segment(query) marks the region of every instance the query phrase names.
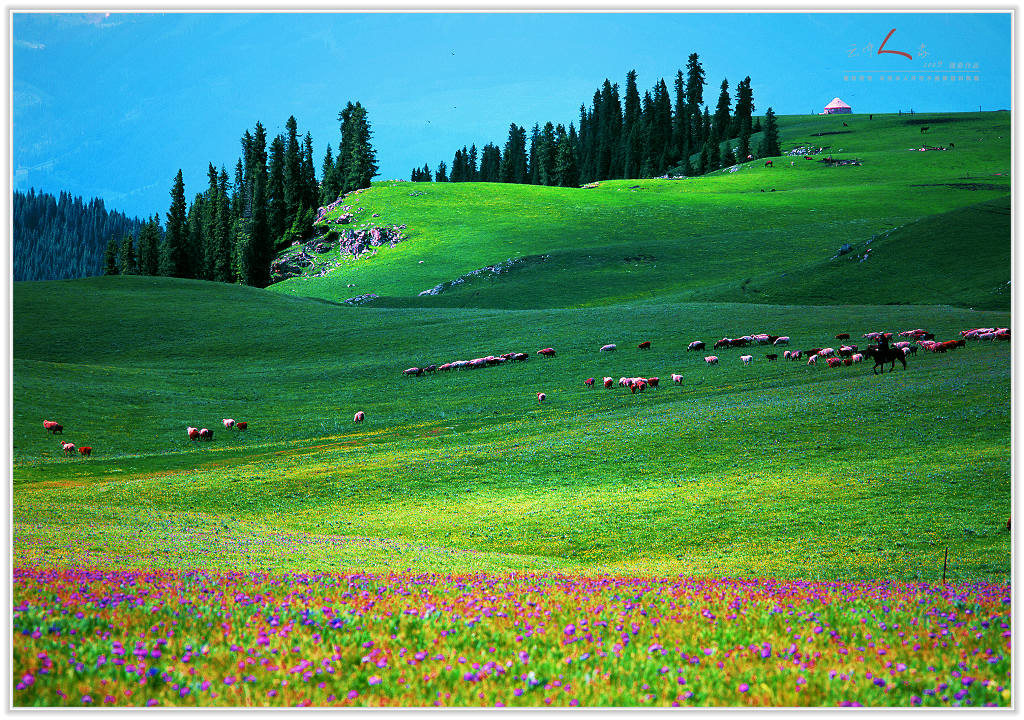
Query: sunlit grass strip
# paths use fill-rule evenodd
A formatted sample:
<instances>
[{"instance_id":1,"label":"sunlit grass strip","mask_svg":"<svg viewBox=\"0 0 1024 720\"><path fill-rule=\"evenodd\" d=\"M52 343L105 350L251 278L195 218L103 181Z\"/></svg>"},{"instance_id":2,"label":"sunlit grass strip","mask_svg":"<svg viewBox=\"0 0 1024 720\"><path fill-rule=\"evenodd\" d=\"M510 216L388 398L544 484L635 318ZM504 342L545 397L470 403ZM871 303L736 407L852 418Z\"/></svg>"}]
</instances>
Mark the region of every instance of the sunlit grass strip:
<instances>
[{"instance_id":1,"label":"sunlit grass strip","mask_svg":"<svg viewBox=\"0 0 1024 720\"><path fill-rule=\"evenodd\" d=\"M566 575L292 574L14 569L13 705L126 706L218 705L487 706L985 706L1010 704L1010 587L992 584L945 586L896 583L834 583L716 578L575 577Z\"/></svg>"}]
</instances>

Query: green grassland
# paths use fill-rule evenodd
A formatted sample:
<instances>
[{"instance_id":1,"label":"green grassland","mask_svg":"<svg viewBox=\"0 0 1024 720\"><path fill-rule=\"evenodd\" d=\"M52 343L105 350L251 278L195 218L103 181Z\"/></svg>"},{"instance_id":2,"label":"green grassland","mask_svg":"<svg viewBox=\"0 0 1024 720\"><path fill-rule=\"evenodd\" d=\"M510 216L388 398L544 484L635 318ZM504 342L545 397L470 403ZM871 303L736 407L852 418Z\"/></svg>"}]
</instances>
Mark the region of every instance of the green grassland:
<instances>
[{"instance_id":1,"label":"green grassland","mask_svg":"<svg viewBox=\"0 0 1024 720\"><path fill-rule=\"evenodd\" d=\"M737 350L720 351L721 365L709 368L686 343L761 331L792 336L795 349L833 344L837 332L897 331L923 326L945 340L970 327L1009 324L1009 176L1008 114L932 116L928 135L898 116L848 117L849 134L835 118L782 118L784 148L833 143L833 157L859 157L861 166L828 167L798 156L696 179L604 182L591 190L476 184L382 183L349 198L360 222L407 223L409 240L370 259L346 260L326 277L289 279L265 291L196 281L131 277L15 284L13 296L13 536L17 564L340 570L533 570L839 579L938 579L947 548L950 578L1008 580L1010 567L1010 343L976 343L954 353L912 356L908 369L874 376L869 363L835 370L766 359L764 348L743 368ZM513 351L530 352L529 362L415 378L401 376L406 367ZM583 387L585 377L659 375L663 386L643 393ZM481 267L519 256L529 258L494 278L475 278L431 298L417 293ZM65 458L42 420L63 422L65 440L94 447L93 459ZM187 425L214 428L212 443L189 442ZM381 299L360 308L339 301L372 291ZM225 417L249 421L248 432L223 430ZM911 153L925 141L955 149ZM533 354L545 345L557 348L552 360ZM597 352L605 342L620 345L615 354ZM831 259L843 242L855 252Z\"/></svg>"},{"instance_id":2,"label":"green grassland","mask_svg":"<svg viewBox=\"0 0 1024 720\"><path fill-rule=\"evenodd\" d=\"M1009 213L989 217L989 209L1005 208L1009 192L1009 114L967 113L941 116L786 117L781 122L784 152L804 148L820 149L810 161L799 155L775 160L771 169L756 161L698 178L606 181L589 190L469 183L382 183L349 198L357 223L406 224L409 240L366 260L341 259L339 268L323 278L294 278L272 286L271 291L339 301L369 292L380 296L377 306L439 306L507 308L582 307L673 295L673 299L827 304L911 302L1009 310ZM522 261L498 276L475 277L432 298L418 293L475 270L521 257ZM863 252L874 239L871 259L860 266L830 260L845 243ZM951 293L945 283L930 283L954 267L971 278ZM861 165L827 167L820 159L860 159ZM878 291L882 277L885 297L867 298ZM910 149L928 146L947 149L922 152ZM816 281L824 268L829 282Z\"/></svg>"}]
</instances>

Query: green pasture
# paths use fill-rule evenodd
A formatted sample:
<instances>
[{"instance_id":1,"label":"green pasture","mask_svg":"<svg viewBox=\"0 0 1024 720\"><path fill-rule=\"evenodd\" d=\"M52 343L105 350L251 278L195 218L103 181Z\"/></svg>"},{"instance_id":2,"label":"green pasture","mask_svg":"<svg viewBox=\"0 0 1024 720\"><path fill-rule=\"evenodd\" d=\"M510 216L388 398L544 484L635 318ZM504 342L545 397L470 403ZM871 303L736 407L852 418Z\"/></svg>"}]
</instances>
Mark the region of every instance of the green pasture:
<instances>
[{"instance_id":1,"label":"green pasture","mask_svg":"<svg viewBox=\"0 0 1024 720\"><path fill-rule=\"evenodd\" d=\"M381 183L347 198L357 226L368 224L405 224L408 240L360 261L328 252L323 259L339 266L325 277L293 278L270 287L272 292L340 301L368 293L378 294L377 306L533 308L606 305L672 294L679 299L793 304L922 303L1009 310L1009 113L993 112L913 116L796 116L779 118L784 152L808 149L815 159L807 161L801 154L774 159L772 169L759 160L697 178L604 181L594 188L557 188L479 183ZM418 294L475 270L515 259L521 260L501 274L474 277L433 297ZM863 251L875 243L872 257L860 266L831 260L845 243ZM967 283L932 283L952 266L971 276ZM826 166L823 157L861 161L861 165Z\"/></svg>"},{"instance_id":2,"label":"green pasture","mask_svg":"<svg viewBox=\"0 0 1024 720\"><path fill-rule=\"evenodd\" d=\"M580 309L522 311L353 308L218 284L147 278L116 277L16 285L14 301L14 545L16 562L294 569L526 569L837 578L937 578L948 547L951 577L1005 579L1009 572L1009 346L985 342L951 354L911 357L909 370L874 377L867 364L834 370L763 358L768 349L756 348L754 365L742 367L739 350L721 350L718 368L685 351L688 341L761 331L790 335L796 348L834 344L835 333L927 327L943 338L975 325L1008 323L1007 313L932 306L830 307L703 303L653 303ZM405 367L511 351L531 352L529 362L411 379L400 374ZM662 387L634 396L621 387L586 389L585 377L659 375ZM64 440L94 447L93 459L62 458L57 438L45 434L43 418L64 423ZM215 429L214 443L192 443L184 433L188 424ZM223 430L224 416L250 422L246 433ZM61 323L31 322L61 306ZM551 360L533 354L549 344L558 350ZM608 341L620 344L614 354L597 352ZM351 416L361 408L368 420L357 426Z\"/></svg>"},{"instance_id":3,"label":"green pasture","mask_svg":"<svg viewBox=\"0 0 1024 720\"><path fill-rule=\"evenodd\" d=\"M771 348L756 348L749 368L729 349L712 368L686 344L760 332L791 336L793 349L838 345L835 334L848 331L860 346L867 331L927 328L943 341L970 327L1010 325L1009 115L1001 112L962 115L780 118L784 151L806 147L863 164L834 167L796 155L691 179L614 180L586 190L489 184L381 183L347 198L359 224L405 224L409 239L368 259L344 259L326 276L289 279L266 290L168 278L113 277L14 285L12 419L14 561L18 564L290 570L559 571L835 579L940 579L948 551L947 578L1009 581L1010 565L1010 343L976 342L949 354L918 353L904 370L873 376L870 363L835 369L765 359ZM404 368L523 351L529 362L410 379ZM584 378L660 376L662 386L635 396L620 387L586 389ZM476 269L516 259L506 271L476 276L429 298L418 293ZM93 447L93 458L66 457L42 420L62 422L64 440ZM214 429L210 444L187 440L189 425ZM342 301L368 292L381 297L358 308ZM249 431L224 430L222 418L246 420ZM549 345L558 352L551 360L534 354Z\"/></svg>"}]
</instances>

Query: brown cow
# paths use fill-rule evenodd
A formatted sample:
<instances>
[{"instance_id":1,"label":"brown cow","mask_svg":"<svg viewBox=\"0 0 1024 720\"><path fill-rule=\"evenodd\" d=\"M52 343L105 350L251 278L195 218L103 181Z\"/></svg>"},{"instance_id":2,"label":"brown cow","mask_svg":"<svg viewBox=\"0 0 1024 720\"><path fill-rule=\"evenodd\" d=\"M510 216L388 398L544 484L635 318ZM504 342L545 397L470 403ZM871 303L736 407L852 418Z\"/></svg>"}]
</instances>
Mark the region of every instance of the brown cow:
<instances>
[{"instance_id":1,"label":"brown cow","mask_svg":"<svg viewBox=\"0 0 1024 720\"><path fill-rule=\"evenodd\" d=\"M91 446L83 446L78 449L80 454L84 457L91 457L91 453L92 449Z\"/></svg>"}]
</instances>

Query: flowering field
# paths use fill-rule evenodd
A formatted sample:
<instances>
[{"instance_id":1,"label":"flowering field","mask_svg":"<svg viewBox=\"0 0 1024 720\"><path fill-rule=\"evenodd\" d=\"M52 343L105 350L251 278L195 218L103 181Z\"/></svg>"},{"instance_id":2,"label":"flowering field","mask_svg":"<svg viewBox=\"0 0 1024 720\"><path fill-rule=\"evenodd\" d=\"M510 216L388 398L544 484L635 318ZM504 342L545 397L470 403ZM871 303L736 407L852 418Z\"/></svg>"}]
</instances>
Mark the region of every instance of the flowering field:
<instances>
[{"instance_id":1,"label":"flowering field","mask_svg":"<svg viewBox=\"0 0 1024 720\"><path fill-rule=\"evenodd\" d=\"M686 706L1010 706L1010 587L996 584L939 585L888 583L838 583L734 579L575 577L566 575L282 574L19 569L13 572L13 705L122 706Z\"/></svg>"}]
</instances>

